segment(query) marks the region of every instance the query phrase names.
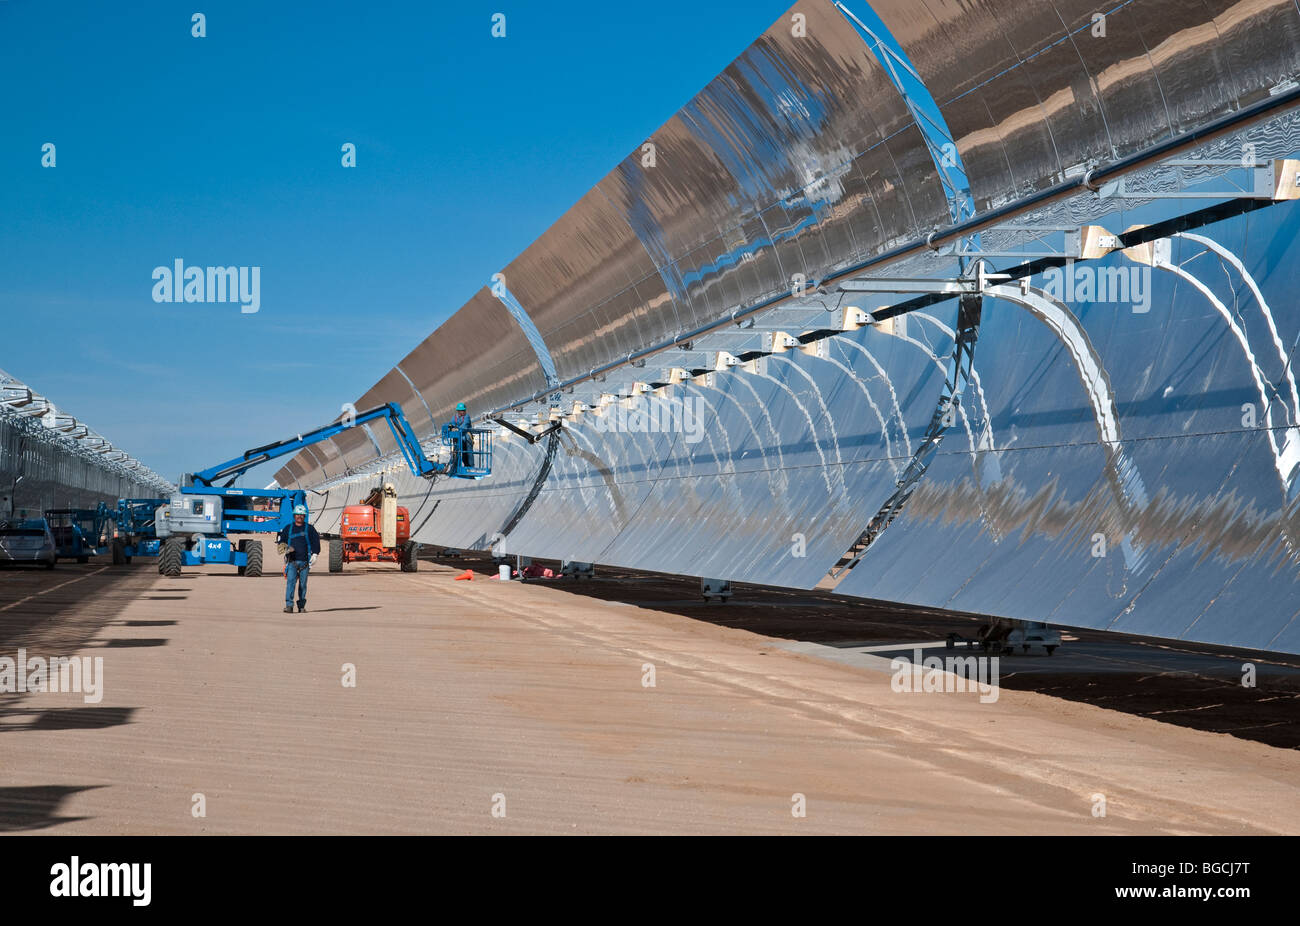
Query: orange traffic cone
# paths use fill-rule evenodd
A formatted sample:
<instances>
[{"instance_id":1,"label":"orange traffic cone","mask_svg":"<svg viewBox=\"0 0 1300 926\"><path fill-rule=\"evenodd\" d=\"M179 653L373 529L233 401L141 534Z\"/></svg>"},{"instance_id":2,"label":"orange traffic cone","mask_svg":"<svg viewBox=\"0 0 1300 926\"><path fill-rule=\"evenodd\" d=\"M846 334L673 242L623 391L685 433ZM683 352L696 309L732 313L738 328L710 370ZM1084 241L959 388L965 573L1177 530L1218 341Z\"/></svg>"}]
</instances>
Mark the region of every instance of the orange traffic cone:
<instances>
[{"instance_id":1,"label":"orange traffic cone","mask_svg":"<svg viewBox=\"0 0 1300 926\"><path fill-rule=\"evenodd\" d=\"M463 573L455 577L454 581L469 580L473 580L473 573L471 569L466 569Z\"/></svg>"}]
</instances>

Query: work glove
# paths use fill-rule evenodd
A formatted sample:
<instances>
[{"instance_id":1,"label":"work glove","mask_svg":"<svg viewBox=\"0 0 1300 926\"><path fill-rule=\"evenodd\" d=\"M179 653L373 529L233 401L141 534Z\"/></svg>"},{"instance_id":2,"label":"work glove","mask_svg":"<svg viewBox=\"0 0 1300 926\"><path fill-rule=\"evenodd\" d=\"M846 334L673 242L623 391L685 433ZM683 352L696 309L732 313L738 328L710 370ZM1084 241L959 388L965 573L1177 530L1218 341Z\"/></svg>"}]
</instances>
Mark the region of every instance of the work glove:
<instances>
[{"instance_id":1,"label":"work glove","mask_svg":"<svg viewBox=\"0 0 1300 926\"><path fill-rule=\"evenodd\" d=\"M277 543L277 551L279 555L283 556L287 556L289 548L288 543Z\"/></svg>"},{"instance_id":2,"label":"work glove","mask_svg":"<svg viewBox=\"0 0 1300 926\"><path fill-rule=\"evenodd\" d=\"M309 559L309 566L314 566L317 560L317 554L312 554Z\"/></svg>"}]
</instances>

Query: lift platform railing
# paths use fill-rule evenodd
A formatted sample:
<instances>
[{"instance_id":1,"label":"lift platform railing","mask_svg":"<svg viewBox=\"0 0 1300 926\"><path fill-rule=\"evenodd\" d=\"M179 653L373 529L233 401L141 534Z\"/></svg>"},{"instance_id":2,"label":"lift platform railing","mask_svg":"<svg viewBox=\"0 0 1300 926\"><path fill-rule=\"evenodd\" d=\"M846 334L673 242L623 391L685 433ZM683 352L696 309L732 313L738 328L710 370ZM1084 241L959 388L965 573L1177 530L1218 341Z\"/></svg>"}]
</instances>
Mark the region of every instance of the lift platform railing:
<instances>
[{"instance_id":1,"label":"lift platform railing","mask_svg":"<svg viewBox=\"0 0 1300 926\"><path fill-rule=\"evenodd\" d=\"M458 428L452 425L444 425L441 432L443 444L451 450L451 458L449 464L449 474L456 477L469 478L485 477L491 474L492 456L492 433L489 429L473 428Z\"/></svg>"}]
</instances>

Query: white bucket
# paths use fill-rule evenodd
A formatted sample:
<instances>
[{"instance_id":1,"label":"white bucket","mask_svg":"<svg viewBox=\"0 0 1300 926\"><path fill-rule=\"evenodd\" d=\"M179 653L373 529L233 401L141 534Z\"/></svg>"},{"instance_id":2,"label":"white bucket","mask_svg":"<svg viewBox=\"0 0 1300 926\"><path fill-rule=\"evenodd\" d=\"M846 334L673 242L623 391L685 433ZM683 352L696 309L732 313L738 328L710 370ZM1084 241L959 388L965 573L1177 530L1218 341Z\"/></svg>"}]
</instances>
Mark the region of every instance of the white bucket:
<instances>
[{"instance_id":1,"label":"white bucket","mask_svg":"<svg viewBox=\"0 0 1300 926\"><path fill-rule=\"evenodd\" d=\"M512 573L511 567L507 564L501 564L499 567L499 578L504 581L508 581L511 579Z\"/></svg>"}]
</instances>

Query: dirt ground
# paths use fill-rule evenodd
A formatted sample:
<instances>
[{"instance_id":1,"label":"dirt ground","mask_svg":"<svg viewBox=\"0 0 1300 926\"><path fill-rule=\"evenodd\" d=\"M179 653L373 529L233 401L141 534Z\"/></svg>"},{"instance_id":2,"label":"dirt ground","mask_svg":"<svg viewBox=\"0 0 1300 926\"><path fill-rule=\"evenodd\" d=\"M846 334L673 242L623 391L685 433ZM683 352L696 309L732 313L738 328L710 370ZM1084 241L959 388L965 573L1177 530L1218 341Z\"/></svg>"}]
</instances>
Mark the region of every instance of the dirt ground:
<instances>
[{"instance_id":1,"label":"dirt ground","mask_svg":"<svg viewBox=\"0 0 1300 926\"><path fill-rule=\"evenodd\" d=\"M1229 690L1247 654L1079 633L1053 656L1006 657L998 689L950 692L897 691L888 660L919 645L940 656L949 630L971 631L974 619L829 600L824 594L739 587L731 604L703 605L695 581L601 570L593 581L498 582L488 560L447 559L406 575L388 564L312 572L306 614L283 614L283 579L240 577L225 567L187 568L179 578L161 578L151 563L0 570L0 655L102 657L102 693L26 691L0 694L0 833L1068 833L1300 833L1300 750L1296 746L1295 662L1260 656L1260 686L1244 699ZM473 581L454 580L468 566Z\"/></svg>"},{"instance_id":2,"label":"dirt ground","mask_svg":"<svg viewBox=\"0 0 1300 926\"><path fill-rule=\"evenodd\" d=\"M1050 658L1039 648L1023 659L1017 655L1004 659L1000 684L1007 689L1038 692L1071 701L1293 749L1300 748L1300 657L1063 627L1064 646ZM707 603L701 598L699 580L601 566L592 580L560 579L565 590L600 600L623 602L782 639L808 641L846 649L905 641L943 641L951 632L970 639L989 618L885 602L842 598L820 590L804 591L736 583L730 601ZM487 575L497 568L483 556L463 555L438 561L473 568ZM1242 667L1246 662L1256 666L1256 686L1242 686ZM558 572L558 562L535 561Z\"/></svg>"}]
</instances>

